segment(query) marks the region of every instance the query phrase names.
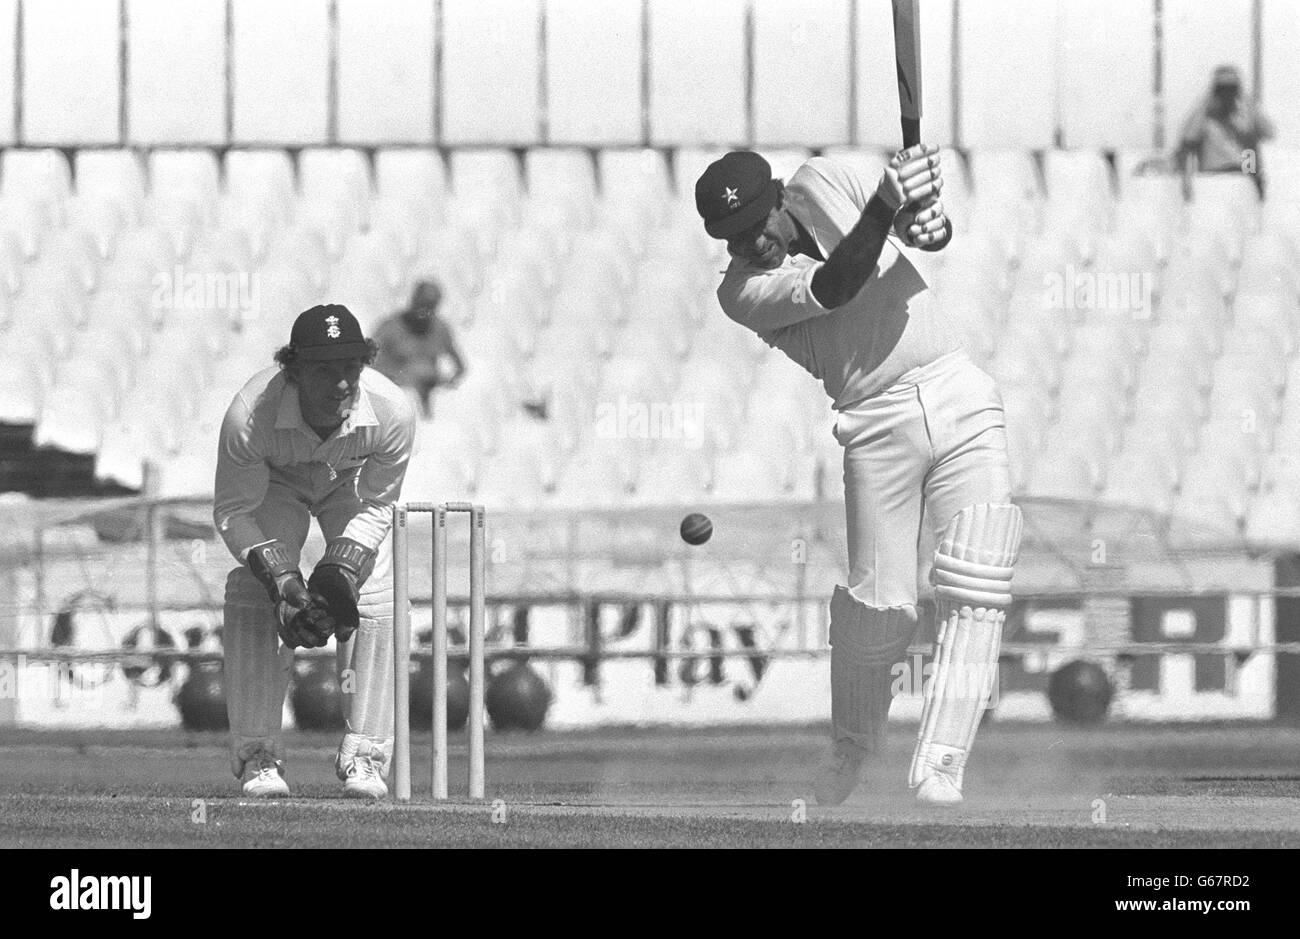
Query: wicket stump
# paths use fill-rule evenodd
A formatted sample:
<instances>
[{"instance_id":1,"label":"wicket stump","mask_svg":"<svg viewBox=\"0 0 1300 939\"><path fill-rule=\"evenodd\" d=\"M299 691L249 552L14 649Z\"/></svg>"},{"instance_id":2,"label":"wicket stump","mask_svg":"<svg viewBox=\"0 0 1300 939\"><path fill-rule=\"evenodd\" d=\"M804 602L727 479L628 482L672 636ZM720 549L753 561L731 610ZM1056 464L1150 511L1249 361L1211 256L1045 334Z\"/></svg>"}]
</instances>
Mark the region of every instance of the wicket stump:
<instances>
[{"instance_id":1,"label":"wicket stump","mask_svg":"<svg viewBox=\"0 0 1300 939\"><path fill-rule=\"evenodd\" d=\"M433 692L431 789L434 800L448 799L447 660L447 514L466 513L470 516L470 609L468 642L469 664L469 797L475 800L485 798L484 732L485 680L484 628L485 616L485 508L466 502L429 503L413 502L393 506L394 656L394 715L395 725L393 763L397 802L411 801L409 684L410 636L409 512L432 514Z\"/></svg>"}]
</instances>

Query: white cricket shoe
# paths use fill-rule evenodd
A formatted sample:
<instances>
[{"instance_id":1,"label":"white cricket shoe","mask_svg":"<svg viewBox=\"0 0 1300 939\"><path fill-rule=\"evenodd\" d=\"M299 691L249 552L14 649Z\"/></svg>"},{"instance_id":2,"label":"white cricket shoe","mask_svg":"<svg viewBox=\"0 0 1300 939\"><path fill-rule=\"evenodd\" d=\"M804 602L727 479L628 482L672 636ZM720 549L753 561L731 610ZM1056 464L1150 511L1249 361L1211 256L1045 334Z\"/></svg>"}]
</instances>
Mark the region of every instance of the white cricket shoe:
<instances>
[{"instance_id":1,"label":"white cricket shoe","mask_svg":"<svg viewBox=\"0 0 1300 939\"><path fill-rule=\"evenodd\" d=\"M937 773L925 779L917 789L916 798L920 803L942 807L951 807L960 804L963 800L963 795L956 781L952 776L942 773Z\"/></svg>"},{"instance_id":2,"label":"white cricket shoe","mask_svg":"<svg viewBox=\"0 0 1300 939\"><path fill-rule=\"evenodd\" d=\"M389 791L384 780L379 766L369 756L357 756L348 765L344 771L344 795L350 798L377 800L385 798Z\"/></svg>"},{"instance_id":3,"label":"white cricket shoe","mask_svg":"<svg viewBox=\"0 0 1300 939\"><path fill-rule=\"evenodd\" d=\"M862 766L867 756L867 751L848 740L838 740L834 742L832 754L828 761L819 771L814 782L814 792L817 803L824 806L839 805L846 800L858 784Z\"/></svg>"},{"instance_id":4,"label":"white cricket shoe","mask_svg":"<svg viewBox=\"0 0 1300 939\"><path fill-rule=\"evenodd\" d=\"M257 751L245 763L244 781L242 787L245 795L258 798L271 798L286 797L290 795L290 790L284 778L283 762L276 759L265 751Z\"/></svg>"}]
</instances>

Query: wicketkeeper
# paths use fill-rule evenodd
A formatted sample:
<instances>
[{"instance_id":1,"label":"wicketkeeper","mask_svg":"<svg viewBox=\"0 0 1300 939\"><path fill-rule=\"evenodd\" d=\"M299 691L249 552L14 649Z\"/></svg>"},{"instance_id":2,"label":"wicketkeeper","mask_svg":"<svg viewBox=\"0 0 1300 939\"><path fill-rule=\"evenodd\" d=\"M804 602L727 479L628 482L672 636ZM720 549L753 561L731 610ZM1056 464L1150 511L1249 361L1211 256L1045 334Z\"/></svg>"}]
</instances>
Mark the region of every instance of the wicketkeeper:
<instances>
[{"instance_id":1,"label":"wicketkeeper","mask_svg":"<svg viewBox=\"0 0 1300 939\"><path fill-rule=\"evenodd\" d=\"M996 675L999 645L1021 533L1021 513L1011 502L1002 404L992 379L969 360L937 304L916 302L928 287L907 252L942 249L953 236L940 196L942 179L937 148L919 145L896 155L874 188L831 158L811 158L783 185L758 153L733 151L709 166L696 183L696 205L710 236L726 240L732 259L716 295L727 316L757 333L820 380L838 412L835 433L843 448L850 576L830 598L833 760L816 781L816 797L821 804L839 804L853 791L864 759L881 747L894 686L917 628L918 541L926 509L936 538L933 574L938 615L936 657L908 782L924 803L960 802L964 768Z\"/></svg>"},{"instance_id":2,"label":"wicketkeeper","mask_svg":"<svg viewBox=\"0 0 1300 939\"><path fill-rule=\"evenodd\" d=\"M414 439L415 417L404 392L369 366L378 350L345 306L329 305L309 308L294 322L289 343L275 354L277 365L257 373L231 402L222 426L215 485L214 521L226 544L241 564L227 578L224 609L225 684L232 737L231 768L249 796L287 796L281 740L281 718L295 647L322 648L333 636L347 728L336 757L336 770L349 797L383 798L393 736L393 677L390 509L398 499ZM305 578L299 556L313 516L327 541L324 556Z\"/></svg>"}]
</instances>

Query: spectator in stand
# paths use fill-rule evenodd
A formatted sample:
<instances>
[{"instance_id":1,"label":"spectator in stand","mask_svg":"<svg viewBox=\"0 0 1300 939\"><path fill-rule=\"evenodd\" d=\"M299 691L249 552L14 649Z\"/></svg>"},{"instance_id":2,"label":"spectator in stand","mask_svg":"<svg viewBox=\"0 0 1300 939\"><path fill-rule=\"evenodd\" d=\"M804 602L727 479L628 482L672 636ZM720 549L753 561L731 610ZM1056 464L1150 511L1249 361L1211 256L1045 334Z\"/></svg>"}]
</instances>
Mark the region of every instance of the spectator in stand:
<instances>
[{"instance_id":1,"label":"spectator in stand","mask_svg":"<svg viewBox=\"0 0 1300 939\"><path fill-rule=\"evenodd\" d=\"M1175 158L1176 164L1183 174L1185 191L1190 192L1190 176L1193 172L1208 173L1251 173L1262 198L1264 190L1262 170L1259 160L1259 142L1273 138L1274 130L1271 121L1258 111L1256 104L1242 95L1240 72L1235 66L1221 65L1214 70L1210 93L1197 103L1184 122Z\"/></svg>"},{"instance_id":2,"label":"spectator in stand","mask_svg":"<svg viewBox=\"0 0 1300 939\"><path fill-rule=\"evenodd\" d=\"M439 285L433 281L421 281L416 286L409 306L381 323L374 336L380 350L375 368L398 385L412 390L418 399L424 418L432 418L432 394L438 387L453 387L465 374L465 365L449 326L436 312L443 298ZM450 374L444 369L444 359L451 366Z\"/></svg>"}]
</instances>

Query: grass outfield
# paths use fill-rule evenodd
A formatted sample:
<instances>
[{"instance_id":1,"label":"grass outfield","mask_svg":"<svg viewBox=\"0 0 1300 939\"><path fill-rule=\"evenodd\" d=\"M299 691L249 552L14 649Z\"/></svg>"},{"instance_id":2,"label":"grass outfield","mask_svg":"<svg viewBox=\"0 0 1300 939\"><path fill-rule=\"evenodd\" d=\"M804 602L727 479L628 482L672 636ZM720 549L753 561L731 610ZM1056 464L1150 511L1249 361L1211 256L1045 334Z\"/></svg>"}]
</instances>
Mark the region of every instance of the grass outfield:
<instances>
[{"instance_id":1,"label":"grass outfield","mask_svg":"<svg viewBox=\"0 0 1300 939\"><path fill-rule=\"evenodd\" d=\"M966 804L954 810L920 808L904 785L913 732L901 726L891 734L888 749L847 804L830 809L813 805L809 779L824 749L821 731L813 728L609 729L596 731L488 736L488 802L429 805L427 737L414 740L416 803L409 806L344 801L330 765L336 740L331 734L287 734L290 799L267 803L244 800L226 766L224 736L166 731L73 731L0 730L0 847L583 847L1300 847L1300 729L1267 726L1121 727L1084 731L1055 726L1005 724L984 729L968 774ZM464 794L464 740L453 740L452 792Z\"/></svg>"}]
</instances>

